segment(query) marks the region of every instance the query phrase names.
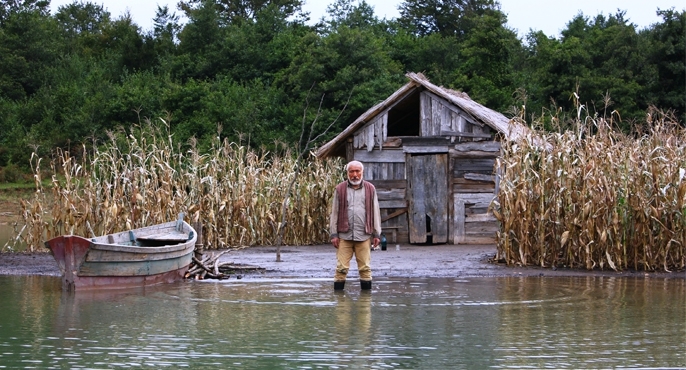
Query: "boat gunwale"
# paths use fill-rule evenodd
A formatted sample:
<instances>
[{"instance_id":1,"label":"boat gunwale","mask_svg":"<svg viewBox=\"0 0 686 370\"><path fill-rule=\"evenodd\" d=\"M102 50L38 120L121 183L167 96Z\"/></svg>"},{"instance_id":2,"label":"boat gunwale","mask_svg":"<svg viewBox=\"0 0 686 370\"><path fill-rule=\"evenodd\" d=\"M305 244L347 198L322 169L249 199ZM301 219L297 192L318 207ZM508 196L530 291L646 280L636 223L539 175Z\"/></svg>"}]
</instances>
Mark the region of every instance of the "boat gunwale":
<instances>
[{"instance_id":1,"label":"boat gunwale","mask_svg":"<svg viewBox=\"0 0 686 370\"><path fill-rule=\"evenodd\" d=\"M108 244L98 243L90 240L92 250L106 251L111 252L119 252L143 254L160 254L182 250L193 249L197 239L194 235L194 238L182 243L172 245L158 246L138 246L119 244Z\"/></svg>"},{"instance_id":2,"label":"boat gunwale","mask_svg":"<svg viewBox=\"0 0 686 370\"><path fill-rule=\"evenodd\" d=\"M58 236L48 241L47 244L54 239L65 237L74 237L81 238L89 242L93 250L112 252L147 254L161 254L194 248L197 240L197 233L193 227L185 221L182 221L182 231L187 234L193 233L191 239L182 242L169 245L155 246L141 246L118 243L109 243L107 239L109 236L124 235L133 232L135 237L136 232L144 232L142 236L152 234L152 230L158 232L161 230L171 229L176 230L177 221L173 221L160 224L100 236L92 238L87 238L77 235L66 235Z\"/></svg>"}]
</instances>

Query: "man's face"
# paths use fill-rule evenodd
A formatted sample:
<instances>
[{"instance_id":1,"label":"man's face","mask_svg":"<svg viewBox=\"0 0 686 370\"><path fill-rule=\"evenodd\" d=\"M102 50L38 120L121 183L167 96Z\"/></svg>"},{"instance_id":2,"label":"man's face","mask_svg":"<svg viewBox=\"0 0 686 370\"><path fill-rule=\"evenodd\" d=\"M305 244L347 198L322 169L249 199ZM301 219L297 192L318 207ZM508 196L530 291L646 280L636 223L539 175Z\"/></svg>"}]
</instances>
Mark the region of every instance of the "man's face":
<instances>
[{"instance_id":1,"label":"man's face","mask_svg":"<svg viewBox=\"0 0 686 370\"><path fill-rule=\"evenodd\" d=\"M357 185L361 184L363 173L361 166L357 165L349 165L347 171L348 180L349 180L352 185Z\"/></svg>"}]
</instances>

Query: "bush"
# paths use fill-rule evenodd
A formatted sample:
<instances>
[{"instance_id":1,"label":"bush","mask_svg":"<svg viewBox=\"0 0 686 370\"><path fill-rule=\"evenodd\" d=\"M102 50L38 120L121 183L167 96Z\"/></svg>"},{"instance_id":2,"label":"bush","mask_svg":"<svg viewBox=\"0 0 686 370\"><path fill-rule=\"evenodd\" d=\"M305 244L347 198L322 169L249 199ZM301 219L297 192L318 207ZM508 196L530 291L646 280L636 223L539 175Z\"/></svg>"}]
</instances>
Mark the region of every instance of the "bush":
<instances>
[{"instance_id":1,"label":"bush","mask_svg":"<svg viewBox=\"0 0 686 370\"><path fill-rule=\"evenodd\" d=\"M23 174L19 167L15 164L8 164L7 166L0 168L0 183L11 183L18 182L23 179Z\"/></svg>"}]
</instances>

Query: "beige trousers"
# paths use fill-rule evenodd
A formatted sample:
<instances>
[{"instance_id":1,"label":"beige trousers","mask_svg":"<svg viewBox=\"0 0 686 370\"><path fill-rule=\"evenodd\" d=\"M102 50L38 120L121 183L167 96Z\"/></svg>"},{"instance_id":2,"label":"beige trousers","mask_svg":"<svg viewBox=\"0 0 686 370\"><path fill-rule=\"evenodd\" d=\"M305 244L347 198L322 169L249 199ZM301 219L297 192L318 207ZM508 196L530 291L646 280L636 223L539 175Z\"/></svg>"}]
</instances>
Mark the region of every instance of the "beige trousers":
<instances>
[{"instance_id":1,"label":"beige trousers","mask_svg":"<svg viewBox=\"0 0 686 370\"><path fill-rule=\"evenodd\" d=\"M371 255L370 251L371 243L371 238L364 241L353 241L340 239L336 254L337 260L336 272L333 280L338 282L345 281L350 267L350 262L354 253L355 255L359 273L360 280L372 280L371 263Z\"/></svg>"}]
</instances>

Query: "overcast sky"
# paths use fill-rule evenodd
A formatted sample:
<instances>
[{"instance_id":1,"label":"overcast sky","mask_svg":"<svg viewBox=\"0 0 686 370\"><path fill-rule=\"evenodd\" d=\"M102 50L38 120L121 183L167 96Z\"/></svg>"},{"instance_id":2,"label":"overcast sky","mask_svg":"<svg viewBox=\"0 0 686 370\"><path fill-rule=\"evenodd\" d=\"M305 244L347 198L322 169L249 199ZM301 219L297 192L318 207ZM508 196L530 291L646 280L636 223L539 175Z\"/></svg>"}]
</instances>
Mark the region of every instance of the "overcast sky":
<instances>
[{"instance_id":1,"label":"overcast sky","mask_svg":"<svg viewBox=\"0 0 686 370\"><path fill-rule=\"evenodd\" d=\"M626 11L626 18L641 29L662 20L656 14L657 9L668 9L673 7L677 10L682 11L686 8L682 0L531 0L500 0L501 8L508 16L508 26L517 30L520 37L526 34L530 29L543 31L547 36L558 36L560 32L572 18L580 12L587 16L593 17L598 14L608 15L616 13L618 9ZM94 0L93 3L101 4L116 18L123 14L126 10L130 12L135 23L145 30L151 29L157 5L168 5L171 10L182 13L176 9L177 0ZM376 15L381 18L396 18L399 14L397 8L402 0L367 0L367 3L374 7ZM326 8L332 1L305 0L304 9L310 12L312 20L317 20L326 14ZM72 3L72 0L52 0L51 5L53 12L61 5Z\"/></svg>"}]
</instances>

